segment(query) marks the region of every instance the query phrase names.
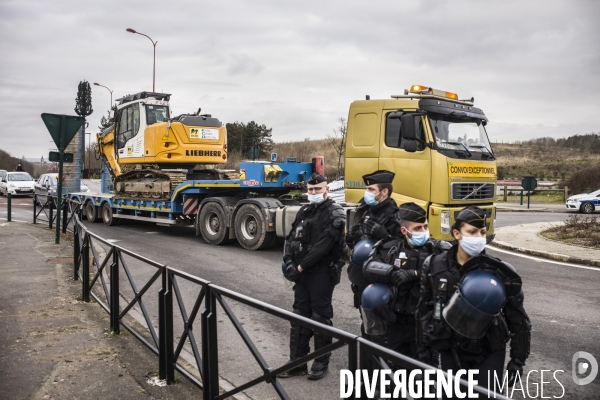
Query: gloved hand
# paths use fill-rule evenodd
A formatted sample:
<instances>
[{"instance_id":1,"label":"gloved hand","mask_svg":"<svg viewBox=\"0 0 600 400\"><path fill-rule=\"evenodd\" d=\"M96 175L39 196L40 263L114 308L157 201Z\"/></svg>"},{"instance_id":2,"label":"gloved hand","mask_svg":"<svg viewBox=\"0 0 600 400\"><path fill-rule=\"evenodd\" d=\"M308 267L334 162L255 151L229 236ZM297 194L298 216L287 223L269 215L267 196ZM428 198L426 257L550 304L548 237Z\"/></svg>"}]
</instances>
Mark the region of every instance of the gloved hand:
<instances>
[{"instance_id":1,"label":"gloved hand","mask_svg":"<svg viewBox=\"0 0 600 400\"><path fill-rule=\"evenodd\" d=\"M386 239L389 235L385 227L371 219L367 219L364 224L365 229L365 233L374 239Z\"/></svg>"},{"instance_id":2,"label":"gloved hand","mask_svg":"<svg viewBox=\"0 0 600 400\"><path fill-rule=\"evenodd\" d=\"M390 279L395 286L398 287L402 286L403 284L417 280L418 276L415 270L408 269L397 269L392 271L390 275Z\"/></svg>"},{"instance_id":3,"label":"gloved hand","mask_svg":"<svg viewBox=\"0 0 600 400\"><path fill-rule=\"evenodd\" d=\"M290 263L291 264L287 264L286 273L286 278L291 281L295 283L299 283L301 275L297 268L297 267Z\"/></svg>"},{"instance_id":4,"label":"gloved hand","mask_svg":"<svg viewBox=\"0 0 600 400\"><path fill-rule=\"evenodd\" d=\"M508 375L508 387L512 387L515 383L516 378L518 373L520 379L523 374L523 366L526 364L517 358L512 358L509 362L506 367Z\"/></svg>"}]
</instances>

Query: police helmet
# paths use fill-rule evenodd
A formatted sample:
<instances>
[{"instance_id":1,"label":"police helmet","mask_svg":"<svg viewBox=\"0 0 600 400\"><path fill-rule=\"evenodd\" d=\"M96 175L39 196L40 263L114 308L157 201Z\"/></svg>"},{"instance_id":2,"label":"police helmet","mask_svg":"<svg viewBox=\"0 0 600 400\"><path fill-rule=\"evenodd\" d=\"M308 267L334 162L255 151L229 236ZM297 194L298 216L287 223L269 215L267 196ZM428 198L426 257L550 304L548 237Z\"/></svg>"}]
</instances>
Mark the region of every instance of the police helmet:
<instances>
[{"instance_id":1,"label":"police helmet","mask_svg":"<svg viewBox=\"0 0 600 400\"><path fill-rule=\"evenodd\" d=\"M370 285L363 291L361 299L361 310L365 332L370 335L382 335L386 333L387 329L387 324L395 322L394 305L394 294L388 285L381 283L375 283Z\"/></svg>"},{"instance_id":2,"label":"police helmet","mask_svg":"<svg viewBox=\"0 0 600 400\"><path fill-rule=\"evenodd\" d=\"M461 335L471 339L479 339L484 336L506 302L506 289L502 280L490 272L482 270L474 270L464 276L457 290L443 310L444 319L452 329Z\"/></svg>"},{"instance_id":3,"label":"police helmet","mask_svg":"<svg viewBox=\"0 0 600 400\"><path fill-rule=\"evenodd\" d=\"M373 248L376 243L376 241L369 239L363 239L358 242L355 246L352 253L352 262L357 265L362 266L367 259L368 259L371 252Z\"/></svg>"}]
</instances>

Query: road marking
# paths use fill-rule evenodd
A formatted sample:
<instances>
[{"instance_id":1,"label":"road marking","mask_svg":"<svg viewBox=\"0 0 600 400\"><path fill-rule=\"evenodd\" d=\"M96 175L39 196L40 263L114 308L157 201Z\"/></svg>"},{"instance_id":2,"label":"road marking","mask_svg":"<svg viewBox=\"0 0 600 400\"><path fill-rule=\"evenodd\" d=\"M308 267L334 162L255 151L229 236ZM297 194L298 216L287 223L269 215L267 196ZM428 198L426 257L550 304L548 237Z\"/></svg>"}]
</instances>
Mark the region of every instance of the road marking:
<instances>
[{"instance_id":1,"label":"road marking","mask_svg":"<svg viewBox=\"0 0 600 400\"><path fill-rule=\"evenodd\" d=\"M109 239L105 239L106 242L113 243L119 242L122 240Z\"/></svg>"},{"instance_id":2,"label":"road marking","mask_svg":"<svg viewBox=\"0 0 600 400\"><path fill-rule=\"evenodd\" d=\"M159 234L159 232L145 232L145 234Z\"/></svg>"},{"instance_id":3,"label":"road marking","mask_svg":"<svg viewBox=\"0 0 600 400\"><path fill-rule=\"evenodd\" d=\"M592 270L600 272L600 268L586 266L569 263L561 262L542 258L526 255L494 247L491 247L490 250L496 251L516 256L533 260L538 262L555 264L584 269Z\"/></svg>"},{"instance_id":4,"label":"road marking","mask_svg":"<svg viewBox=\"0 0 600 400\"><path fill-rule=\"evenodd\" d=\"M30 221L26 221L13 219L11 217L11 221L14 222L27 223L31 223ZM8 218L4 217L1 217L0 219L2 219L6 220ZM4 226L3 224L2 226Z\"/></svg>"}]
</instances>

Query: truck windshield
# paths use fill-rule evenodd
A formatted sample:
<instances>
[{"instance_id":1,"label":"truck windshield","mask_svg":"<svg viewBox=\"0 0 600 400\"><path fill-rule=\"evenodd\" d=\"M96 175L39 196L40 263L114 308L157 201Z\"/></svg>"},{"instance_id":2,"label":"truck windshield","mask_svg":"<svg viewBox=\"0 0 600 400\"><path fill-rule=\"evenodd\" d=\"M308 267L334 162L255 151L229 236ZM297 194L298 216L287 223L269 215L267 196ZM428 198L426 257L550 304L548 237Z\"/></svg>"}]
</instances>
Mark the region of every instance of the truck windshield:
<instances>
[{"instance_id":1,"label":"truck windshield","mask_svg":"<svg viewBox=\"0 0 600 400\"><path fill-rule=\"evenodd\" d=\"M487 134L482 122L478 120L459 118L448 115L428 113L431 128L434 135L437 149L444 154L450 157L455 158L495 159Z\"/></svg>"}]
</instances>

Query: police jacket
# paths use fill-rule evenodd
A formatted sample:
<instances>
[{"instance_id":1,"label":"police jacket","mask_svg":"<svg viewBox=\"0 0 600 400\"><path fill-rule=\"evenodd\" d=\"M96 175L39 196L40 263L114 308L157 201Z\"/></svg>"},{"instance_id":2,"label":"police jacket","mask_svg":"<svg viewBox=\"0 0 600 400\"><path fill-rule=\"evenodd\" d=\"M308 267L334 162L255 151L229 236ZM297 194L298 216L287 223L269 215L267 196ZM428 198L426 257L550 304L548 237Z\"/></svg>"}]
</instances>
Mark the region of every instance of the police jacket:
<instances>
[{"instance_id":1,"label":"police jacket","mask_svg":"<svg viewBox=\"0 0 600 400\"><path fill-rule=\"evenodd\" d=\"M400 223L399 210L395 201L391 198L389 198L374 206L369 206L361 200L361 203L357 209L357 213L360 217L358 224L348 229L348 233L346 236L346 242L351 249L361 240L366 239L372 239L376 241L387 238L382 237L376 238L372 237L366 232L365 225L365 221L370 219L385 227L390 237L395 238L402 237L400 230ZM348 276L351 282L356 285L365 287L371 284L365 278L362 272L362 267L350 262L348 268Z\"/></svg>"},{"instance_id":2,"label":"police jacket","mask_svg":"<svg viewBox=\"0 0 600 400\"><path fill-rule=\"evenodd\" d=\"M391 269L404 269L412 271L420 271L425 260L429 255L436 254L440 254L448 250L452 246L448 242L429 239L423 246L417 247L411 247L404 237L401 239L395 239L379 242L374 248L372 259L389 265ZM393 289L395 294L396 301L394 309L395 313L402 316L411 317L403 320L402 323L410 323L414 322L413 316L416 310L417 304L420 297L420 280L406 283ZM365 277L370 283L379 282L392 284L389 272L384 275L381 270L376 270L381 268L367 262L363 267L363 273Z\"/></svg>"},{"instance_id":3,"label":"police jacket","mask_svg":"<svg viewBox=\"0 0 600 400\"><path fill-rule=\"evenodd\" d=\"M512 266L484 253L472 258L462 266L456 260L456 256L458 245L454 245L448 252L433 256L424 263L421 269L421 294L416 315L417 321L417 343L420 351L428 347L443 350L454 348L465 357L480 358L483 354L504 349L507 342L511 340L511 358L518 358L524 363L529 354L531 324L523 305L524 296L521 287L521 279ZM443 306L448 303L465 274L476 269L487 270L502 279L506 288L507 296L506 303L483 338L479 339L468 339L453 331L435 309L438 302Z\"/></svg>"},{"instance_id":4,"label":"police jacket","mask_svg":"<svg viewBox=\"0 0 600 400\"><path fill-rule=\"evenodd\" d=\"M286 241L283 260L287 264L300 265L308 273L328 273L330 265L343 258L344 242L345 213L341 206L330 199L326 199L319 205L305 205L299 210Z\"/></svg>"}]
</instances>

